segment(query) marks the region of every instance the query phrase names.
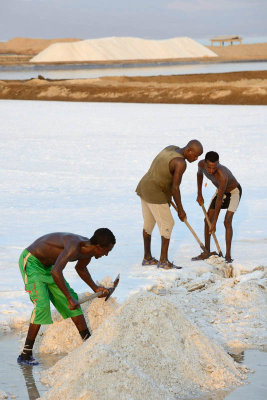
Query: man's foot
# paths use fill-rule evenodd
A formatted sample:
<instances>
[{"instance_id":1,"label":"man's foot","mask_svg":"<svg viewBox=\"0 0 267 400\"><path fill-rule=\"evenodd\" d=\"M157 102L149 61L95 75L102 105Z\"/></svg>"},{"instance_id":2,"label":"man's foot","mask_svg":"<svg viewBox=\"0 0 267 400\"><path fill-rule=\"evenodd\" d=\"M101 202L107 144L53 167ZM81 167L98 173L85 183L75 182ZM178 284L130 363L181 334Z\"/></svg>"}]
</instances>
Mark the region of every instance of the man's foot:
<instances>
[{"instance_id":1,"label":"man's foot","mask_svg":"<svg viewBox=\"0 0 267 400\"><path fill-rule=\"evenodd\" d=\"M158 264L158 260L153 257L151 259L147 260L144 258L142 262L142 266L152 265L156 265Z\"/></svg>"},{"instance_id":2,"label":"man's foot","mask_svg":"<svg viewBox=\"0 0 267 400\"><path fill-rule=\"evenodd\" d=\"M22 365L35 366L40 364L38 363L31 355L29 359L23 359L22 355L19 355L17 359L17 362Z\"/></svg>"},{"instance_id":3,"label":"man's foot","mask_svg":"<svg viewBox=\"0 0 267 400\"><path fill-rule=\"evenodd\" d=\"M158 269L159 268L166 269L182 269L182 267L181 266L177 266L172 263L168 261L160 262L160 260L157 264Z\"/></svg>"},{"instance_id":4,"label":"man's foot","mask_svg":"<svg viewBox=\"0 0 267 400\"><path fill-rule=\"evenodd\" d=\"M210 257L211 253L207 253L203 252L201 254L197 256L192 258L191 260L194 261L200 260L204 260Z\"/></svg>"},{"instance_id":5,"label":"man's foot","mask_svg":"<svg viewBox=\"0 0 267 400\"><path fill-rule=\"evenodd\" d=\"M233 262L234 260L230 257L225 257L226 264L229 264Z\"/></svg>"}]
</instances>

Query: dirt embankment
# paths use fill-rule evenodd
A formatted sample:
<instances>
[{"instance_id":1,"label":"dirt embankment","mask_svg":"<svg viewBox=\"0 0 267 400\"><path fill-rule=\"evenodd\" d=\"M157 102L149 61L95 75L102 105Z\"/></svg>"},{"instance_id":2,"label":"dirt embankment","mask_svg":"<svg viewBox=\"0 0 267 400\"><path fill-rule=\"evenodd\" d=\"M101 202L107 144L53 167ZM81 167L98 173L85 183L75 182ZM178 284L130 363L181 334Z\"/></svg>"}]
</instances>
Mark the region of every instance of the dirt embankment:
<instances>
[{"instance_id":1,"label":"dirt embankment","mask_svg":"<svg viewBox=\"0 0 267 400\"><path fill-rule=\"evenodd\" d=\"M267 43L259 43L255 44L248 44L221 46L206 46L218 55L217 61L243 61L247 60L250 61L263 60L267 60Z\"/></svg>"},{"instance_id":2,"label":"dirt embankment","mask_svg":"<svg viewBox=\"0 0 267 400\"><path fill-rule=\"evenodd\" d=\"M24 55L30 55L31 57L37 54L46 48L50 45L54 43L63 42L73 42L81 40L79 39L70 38L54 39L40 39L22 38L14 38L6 42L0 42L0 54Z\"/></svg>"},{"instance_id":3,"label":"dirt embankment","mask_svg":"<svg viewBox=\"0 0 267 400\"><path fill-rule=\"evenodd\" d=\"M144 77L104 77L96 79L61 80L32 79L23 81L15 80L0 81L0 99L37 100L104 102L162 103L207 104L267 105L267 71L249 71L241 72L210 74L187 75Z\"/></svg>"}]
</instances>

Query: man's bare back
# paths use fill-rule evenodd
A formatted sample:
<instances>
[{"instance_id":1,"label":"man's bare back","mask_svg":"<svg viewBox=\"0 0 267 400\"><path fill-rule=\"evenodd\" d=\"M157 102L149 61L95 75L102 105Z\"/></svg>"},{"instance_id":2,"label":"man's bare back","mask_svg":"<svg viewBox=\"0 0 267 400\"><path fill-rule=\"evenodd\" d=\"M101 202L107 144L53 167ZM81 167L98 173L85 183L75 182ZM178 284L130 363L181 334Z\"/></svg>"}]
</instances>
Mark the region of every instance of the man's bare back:
<instances>
[{"instance_id":1,"label":"man's bare back","mask_svg":"<svg viewBox=\"0 0 267 400\"><path fill-rule=\"evenodd\" d=\"M218 189L222 181L226 179L227 183L226 186L225 193L229 193L238 186L238 182L230 170L226 167L218 163L216 172L212 174L209 174L205 167L204 168L205 160L201 160L198 165L199 169L199 172L202 172Z\"/></svg>"},{"instance_id":2,"label":"man's bare back","mask_svg":"<svg viewBox=\"0 0 267 400\"><path fill-rule=\"evenodd\" d=\"M68 261L76 261L80 259L91 258L90 256L82 254L80 251L81 244L89 243L89 238L70 233L62 232L56 232L54 233L47 234L39 238L26 248L27 250L39 260L43 265L48 267L54 264L60 254L66 246L73 249L71 257Z\"/></svg>"}]
</instances>

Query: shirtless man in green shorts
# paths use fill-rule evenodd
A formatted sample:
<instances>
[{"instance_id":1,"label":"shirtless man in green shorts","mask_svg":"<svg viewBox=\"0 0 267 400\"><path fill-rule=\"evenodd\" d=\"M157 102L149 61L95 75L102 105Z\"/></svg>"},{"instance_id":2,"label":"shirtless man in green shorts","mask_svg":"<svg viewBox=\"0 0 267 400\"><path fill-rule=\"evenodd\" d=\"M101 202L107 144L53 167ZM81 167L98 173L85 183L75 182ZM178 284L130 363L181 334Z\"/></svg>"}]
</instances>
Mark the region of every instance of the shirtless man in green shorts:
<instances>
[{"instance_id":1,"label":"shirtless man in green shorts","mask_svg":"<svg viewBox=\"0 0 267 400\"><path fill-rule=\"evenodd\" d=\"M64 278L63 271L69 261L77 261L75 267L76 271L83 281L95 292L104 291L101 297L105 296L109 293L107 289L96 285L87 268L93 256L97 259L103 256L107 256L114 246L116 241L112 232L106 228L99 228L90 239L76 234L58 232L45 235L39 238L24 250L21 255L19 261L19 266L25 285L25 289L29 294L30 298L34 305L34 309L31 316L29 329L23 350L17 359L18 363L30 365L36 365L38 364L32 356L32 349L37 335L41 325L54 323L51 318L50 301L54 304L55 307L65 320L70 317L76 326L83 340L89 339L90 334L86 322L79 304L77 295Z\"/></svg>"},{"instance_id":2,"label":"shirtless man in green shorts","mask_svg":"<svg viewBox=\"0 0 267 400\"><path fill-rule=\"evenodd\" d=\"M203 173L216 187L217 189L211 200L208 211L208 215L211 222L211 227L209 228L205 219L205 246L208 251L210 251L210 234L216 230L216 225L219 215L221 209L227 209L224 222L226 233L226 251L225 258L228 263L232 262L231 255L231 247L233 232L232 225L232 221L234 214L237 209L242 193L242 189L240 185L229 169L219 163L219 154L213 151L209 151L206 155L204 160L199 161L198 167L197 180L198 194L197 201L201 207L205 203L202 194ZM192 260L198 260L210 257L206 253L202 253L198 256L193 258Z\"/></svg>"}]
</instances>

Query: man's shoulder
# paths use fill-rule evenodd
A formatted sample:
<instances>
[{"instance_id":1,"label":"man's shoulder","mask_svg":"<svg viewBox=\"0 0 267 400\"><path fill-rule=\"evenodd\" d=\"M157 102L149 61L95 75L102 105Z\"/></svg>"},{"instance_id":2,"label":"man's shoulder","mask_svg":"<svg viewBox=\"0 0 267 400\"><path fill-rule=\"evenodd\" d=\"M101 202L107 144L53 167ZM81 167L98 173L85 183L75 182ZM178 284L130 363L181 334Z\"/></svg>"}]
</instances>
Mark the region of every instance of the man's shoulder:
<instances>
[{"instance_id":1,"label":"man's shoulder","mask_svg":"<svg viewBox=\"0 0 267 400\"><path fill-rule=\"evenodd\" d=\"M205 160L203 159L198 162L198 167L202 169L204 168Z\"/></svg>"},{"instance_id":2,"label":"man's shoulder","mask_svg":"<svg viewBox=\"0 0 267 400\"><path fill-rule=\"evenodd\" d=\"M217 169L221 175L225 176L229 176L227 175L231 174L231 171L225 166L221 164L219 164Z\"/></svg>"},{"instance_id":3,"label":"man's shoulder","mask_svg":"<svg viewBox=\"0 0 267 400\"><path fill-rule=\"evenodd\" d=\"M181 170L180 171L184 172L187 167L187 164L185 159L181 157L175 157L171 160L170 165L171 166L173 171L177 169L177 171Z\"/></svg>"}]
</instances>

